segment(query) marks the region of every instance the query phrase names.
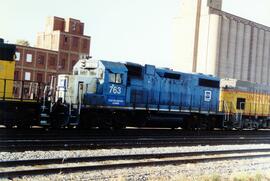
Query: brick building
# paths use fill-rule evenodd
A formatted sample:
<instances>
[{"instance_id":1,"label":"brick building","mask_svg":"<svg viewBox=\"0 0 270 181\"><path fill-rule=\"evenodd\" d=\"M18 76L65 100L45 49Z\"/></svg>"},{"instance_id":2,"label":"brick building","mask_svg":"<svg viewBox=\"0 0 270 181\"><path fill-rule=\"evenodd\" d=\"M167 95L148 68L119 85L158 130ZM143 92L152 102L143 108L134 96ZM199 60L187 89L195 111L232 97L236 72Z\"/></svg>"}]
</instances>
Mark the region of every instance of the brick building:
<instances>
[{"instance_id":1,"label":"brick building","mask_svg":"<svg viewBox=\"0 0 270 181\"><path fill-rule=\"evenodd\" d=\"M17 45L16 57L15 80L28 80L42 82L49 82L51 76L61 73L71 73L73 65L78 61L79 57L84 56L88 56L90 53L90 43L91 37L84 35L84 23L77 20L71 18L65 19L57 17L48 17L47 20L45 32L38 33L37 37L36 46L32 47L27 46Z\"/></svg>"}]
</instances>

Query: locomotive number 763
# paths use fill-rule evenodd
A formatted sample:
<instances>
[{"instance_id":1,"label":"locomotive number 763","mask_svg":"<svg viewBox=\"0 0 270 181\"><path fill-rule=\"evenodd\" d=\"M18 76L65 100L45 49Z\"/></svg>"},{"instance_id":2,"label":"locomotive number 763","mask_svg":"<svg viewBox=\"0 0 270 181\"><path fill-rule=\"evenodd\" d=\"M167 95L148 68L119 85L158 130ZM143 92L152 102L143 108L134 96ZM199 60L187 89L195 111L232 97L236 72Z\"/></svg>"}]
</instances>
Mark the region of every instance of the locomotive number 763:
<instances>
[{"instance_id":1,"label":"locomotive number 763","mask_svg":"<svg viewBox=\"0 0 270 181\"><path fill-rule=\"evenodd\" d=\"M113 84L110 86L110 90L109 93L117 94L121 94L121 87L117 86Z\"/></svg>"}]
</instances>

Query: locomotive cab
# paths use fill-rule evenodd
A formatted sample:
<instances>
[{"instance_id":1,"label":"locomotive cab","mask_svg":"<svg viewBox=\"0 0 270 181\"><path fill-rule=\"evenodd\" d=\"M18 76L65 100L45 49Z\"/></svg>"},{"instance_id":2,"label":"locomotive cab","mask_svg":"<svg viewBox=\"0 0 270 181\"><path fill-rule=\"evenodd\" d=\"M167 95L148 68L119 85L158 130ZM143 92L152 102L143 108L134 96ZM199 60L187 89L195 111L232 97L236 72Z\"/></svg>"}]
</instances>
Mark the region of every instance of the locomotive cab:
<instances>
[{"instance_id":1,"label":"locomotive cab","mask_svg":"<svg viewBox=\"0 0 270 181\"><path fill-rule=\"evenodd\" d=\"M73 68L73 75L62 74L58 76L57 93L57 99L62 98L63 102L67 103L68 104L77 105L83 103L84 94L98 94L102 91L100 91L100 86L98 85L102 85L104 81L104 70L98 66L98 61L92 60L93 61L88 61L88 59L82 59L77 62Z\"/></svg>"},{"instance_id":2,"label":"locomotive cab","mask_svg":"<svg viewBox=\"0 0 270 181\"><path fill-rule=\"evenodd\" d=\"M96 69L100 71L102 71L102 78L100 79L96 77L98 81L96 83L94 86L96 90L95 92L89 92L89 91L84 94L84 103L85 105L106 106L124 106L125 104L126 87L127 77L127 71L126 67L122 64L115 62L109 62L101 60L97 62L98 65Z\"/></svg>"},{"instance_id":3,"label":"locomotive cab","mask_svg":"<svg viewBox=\"0 0 270 181\"><path fill-rule=\"evenodd\" d=\"M105 67L105 72L104 90L103 94L105 97L105 104L111 106L123 106L126 104L125 99L126 101L126 93L127 73L127 69L124 65L120 63L110 62L102 62Z\"/></svg>"},{"instance_id":4,"label":"locomotive cab","mask_svg":"<svg viewBox=\"0 0 270 181\"><path fill-rule=\"evenodd\" d=\"M96 106L103 106L107 105L114 106L121 106L125 105L126 86L127 78L127 68L123 64L115 62L109 62L100 60L88 59L80 59L75 65L73 69L73 75L58 75L58 86L57 90L58 94L57 98L62 98L63 101L69 104L75 105Z\"/></svg>"}]
</instances>

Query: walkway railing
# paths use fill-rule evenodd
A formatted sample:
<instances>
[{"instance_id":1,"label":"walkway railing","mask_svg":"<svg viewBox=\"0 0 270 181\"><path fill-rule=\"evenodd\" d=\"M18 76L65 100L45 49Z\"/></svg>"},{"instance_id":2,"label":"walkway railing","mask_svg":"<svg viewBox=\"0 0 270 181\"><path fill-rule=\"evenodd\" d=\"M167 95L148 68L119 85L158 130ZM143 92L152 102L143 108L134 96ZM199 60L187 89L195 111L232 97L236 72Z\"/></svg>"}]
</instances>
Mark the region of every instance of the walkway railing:
<instances>
[{"instance_id":1,"label":"walkway railing","mask_svg":"<svg viewBox=\"0 0 270 181\"><path fill-rule=\"evenodd\" d=\"M45 96L43 95L48 93L46 92L44 92L46 84L44 83L37 82L33 81L20 80L0 79L0 100L14 100L18 101L29 100L38 100Z\"/></svg>"}]
</instances>

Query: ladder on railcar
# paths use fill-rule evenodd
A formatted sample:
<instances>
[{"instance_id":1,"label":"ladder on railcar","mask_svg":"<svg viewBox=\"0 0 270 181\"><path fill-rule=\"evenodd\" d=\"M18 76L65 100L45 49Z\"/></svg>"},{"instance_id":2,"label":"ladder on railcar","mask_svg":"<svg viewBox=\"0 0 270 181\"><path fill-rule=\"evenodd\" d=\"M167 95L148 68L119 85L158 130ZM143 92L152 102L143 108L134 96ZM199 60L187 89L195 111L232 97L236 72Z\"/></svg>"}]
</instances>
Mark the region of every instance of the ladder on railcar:
<instances>
[{"instance_id":1,"label":"ladder on railcar","mask_svg":"<svg viewBox=\"0 0 270 181\"><path fill-rule=\"evenodd\" d=\"M229 108L228 104L225 100L223 106L225 110L224 111L225 115L224 113L223 127L229 129L234 129L232 128L241 129L243 128L243 112L236 109L234 111L230 110L235 107L234 103L231 103L231 107Z\"/></svg>"}]
</instances>

